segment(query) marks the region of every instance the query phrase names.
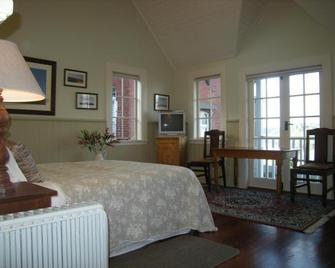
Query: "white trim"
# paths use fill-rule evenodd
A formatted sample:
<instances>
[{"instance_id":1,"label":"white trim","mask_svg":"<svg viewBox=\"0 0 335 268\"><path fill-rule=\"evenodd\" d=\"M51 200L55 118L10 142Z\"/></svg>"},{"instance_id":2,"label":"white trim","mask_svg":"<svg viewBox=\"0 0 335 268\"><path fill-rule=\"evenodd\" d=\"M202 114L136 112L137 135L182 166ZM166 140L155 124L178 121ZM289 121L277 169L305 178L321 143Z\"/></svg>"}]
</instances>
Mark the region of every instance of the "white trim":
<instances>
[{"instance_id":1,"label":"white trim","mask_svg":"<svg viewBox=\"0 0 335 268\"><path fill-rule=\"evenodd\" d=\"M147 140L121 140L120 143L115 144L115 146L119 146L132 145L144 145L148 143Z\"/></svg>"},{"instance_id":2,"label":"white trim","mask_svg":"<svg viewBox=\"0 0 335 268\"><path fill-rule=\"evenodd\" d=\"M202 139L190 139L187 141L191 144L203 144L204 142L204 140Z\"/></svg>"},{"instance_id":3,"label":"white trim","mask_svg":"<svg viewBox=\"0 0 335 268\"><path fill-rule=\"evenodd\" d=\"M137 96L142 100L141 107L141 113L138 115L137 122L140 121L142 126L137 125L138 129L137 138L139 140L146 139L147 135L146 134L146 128L144 128L147 122L144 116L147 112L147 97L146 99L147 91L147 71L144 69L125 65L116 63L107 63L106 66L106 123L107 127L111 129L111 107L110 102L112 95L112 83L113 73L121 73L130 74L138 76L141 82L141 96ZM131 143L126 143L129 144Z\"/></svg>"}]
</instances>

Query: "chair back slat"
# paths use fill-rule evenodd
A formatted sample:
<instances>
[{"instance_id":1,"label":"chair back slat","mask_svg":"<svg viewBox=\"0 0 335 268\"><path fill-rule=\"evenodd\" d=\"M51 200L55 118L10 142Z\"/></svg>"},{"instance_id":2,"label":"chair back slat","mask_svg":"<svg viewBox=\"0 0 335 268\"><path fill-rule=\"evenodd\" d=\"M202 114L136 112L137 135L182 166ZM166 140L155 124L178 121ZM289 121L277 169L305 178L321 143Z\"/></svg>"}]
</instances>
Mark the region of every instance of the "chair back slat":
<instances>
[{"instance_id":1,"label":"chair back slat","mask_svg":"<svg viewBox=\"0 0 335 268\"><path fill-rule=\"evenodd\" d=\"M335 138L335 131L334 129L322 128L319 128L315 129L307 130L306 149L306 162L327 163L334 162L335 158L335 142L334 144ZM315 141L314 142L314 158L312 161L310 158L310 144L312 140ZM328 158L329 156L329 150L332 150L332 158L330 162ZM332 148L330 148L329 143L329 138L330 136L333 144ZM315 137L312 139L312 135L313 136Z\"/></svg>"},{"instance_id":2,"label":"chair back slat","mask_svg":"<svg viewBox=\"0 0 335 268\"><path fill-rule=\"evenodd\" d=\"M204 146L203 157L205 158L212 157L213 155L214 149L219 148L223 148L225 145L225 133L226 132L215 129L214 130L206 131L205 130L204 139Z\"/></svg>"}]
</instances>

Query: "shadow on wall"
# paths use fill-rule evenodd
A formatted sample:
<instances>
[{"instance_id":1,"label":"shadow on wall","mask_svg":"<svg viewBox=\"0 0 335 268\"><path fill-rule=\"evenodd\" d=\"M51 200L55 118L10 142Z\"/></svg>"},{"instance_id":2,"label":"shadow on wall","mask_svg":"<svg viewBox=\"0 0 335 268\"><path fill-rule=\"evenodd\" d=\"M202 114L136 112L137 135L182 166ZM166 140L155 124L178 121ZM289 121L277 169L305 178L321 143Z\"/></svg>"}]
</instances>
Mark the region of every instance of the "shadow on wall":
<instances>
[{"instance_id":1,"label":"shadow on wall","mask_svg":"<svg viewBox=\"0 0 335 268\"><path fill-rule=\"evenodd\" d=\"M17 13L13 13L13 15L12 15L5 20L1 25L0 23L0 39L6 39L11 35L17 31L21 26L22 22L21 15Z\"/></svg>"}]
</instances>

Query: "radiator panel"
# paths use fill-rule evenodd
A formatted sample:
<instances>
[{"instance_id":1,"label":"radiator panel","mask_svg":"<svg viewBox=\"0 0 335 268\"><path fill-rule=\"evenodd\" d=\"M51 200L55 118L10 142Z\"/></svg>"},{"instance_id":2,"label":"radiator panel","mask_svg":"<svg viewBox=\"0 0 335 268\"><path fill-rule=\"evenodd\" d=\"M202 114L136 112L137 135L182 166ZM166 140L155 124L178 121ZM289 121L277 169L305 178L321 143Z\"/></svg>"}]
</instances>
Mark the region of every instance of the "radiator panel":
<instances>
[{"instance_id":1,"label":"radiator panel","mask_svg":"<svg viewBox=\"0 0 335 268\"><path fill-rule=\"evenodd\" d=\"M84 268L99 267L104 268L108 267L108 233L107 216L100 204L92 203L82 203L60 208L53 208L43 209L0 216L0 268Z\"/></svg>"}]
</instances>

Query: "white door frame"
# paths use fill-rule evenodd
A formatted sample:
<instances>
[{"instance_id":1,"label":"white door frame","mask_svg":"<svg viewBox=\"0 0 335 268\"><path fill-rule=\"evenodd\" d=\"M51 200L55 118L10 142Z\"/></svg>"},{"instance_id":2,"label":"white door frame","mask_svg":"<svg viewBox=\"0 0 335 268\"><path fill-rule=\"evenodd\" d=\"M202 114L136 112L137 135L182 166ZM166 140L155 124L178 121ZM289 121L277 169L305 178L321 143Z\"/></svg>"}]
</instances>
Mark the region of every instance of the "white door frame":
<instances>
[{"instance_id":1,"label":"white door frame","mask_svg":"<svg viewBox=\"0 0 335 268\"><path fill-rule=\"evenodd\" d=\"M303 58L299 58L282 62L271 63L241 68L239 74L239 87L241 99L239 129L239 138L241 146L249 146L249 118L248 113L249 109L248 90L247 75L276 72L283 70L287 70L297 68L301 68L316 65L322 65L322 71L320 75L320 104L320 114L324 116L320 120L320 126L332 128L332 109L333 103L331 83L331 55L327 54L328 55L312 56ZM243 159L239 161L239 171L238 186L241 188L247 188L250 183L250 178L253 174L249 174L248 161ZM289 171L285 170L282 174L284 179L288 180Z\"/></svg>"}]
</instances>

